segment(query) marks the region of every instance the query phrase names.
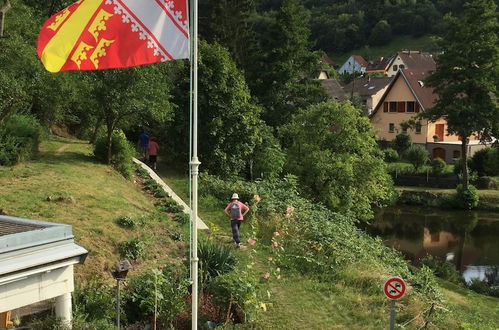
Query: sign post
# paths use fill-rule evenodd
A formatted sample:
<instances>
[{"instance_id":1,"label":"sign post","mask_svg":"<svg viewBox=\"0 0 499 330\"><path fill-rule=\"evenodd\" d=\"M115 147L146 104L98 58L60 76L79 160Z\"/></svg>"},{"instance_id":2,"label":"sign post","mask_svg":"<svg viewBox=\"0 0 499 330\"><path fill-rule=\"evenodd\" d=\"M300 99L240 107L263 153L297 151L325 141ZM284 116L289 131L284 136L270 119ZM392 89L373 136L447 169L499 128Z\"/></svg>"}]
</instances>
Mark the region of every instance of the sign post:
<instances>
[{"instance_id":1,"label":"sign post","mask_svg":"<svg viewBox=\"0 0 499 330\"><path fill-rule=\"evenodd\" d=\"M402 278L396 277L390 277L385 283L383 289L384 293L387 298L391 300L390 321L390 330L393 330L395 325L395 304L396 300L401 299L405 295L406 289L406 285Z\"/></svg>"}]
</instances>

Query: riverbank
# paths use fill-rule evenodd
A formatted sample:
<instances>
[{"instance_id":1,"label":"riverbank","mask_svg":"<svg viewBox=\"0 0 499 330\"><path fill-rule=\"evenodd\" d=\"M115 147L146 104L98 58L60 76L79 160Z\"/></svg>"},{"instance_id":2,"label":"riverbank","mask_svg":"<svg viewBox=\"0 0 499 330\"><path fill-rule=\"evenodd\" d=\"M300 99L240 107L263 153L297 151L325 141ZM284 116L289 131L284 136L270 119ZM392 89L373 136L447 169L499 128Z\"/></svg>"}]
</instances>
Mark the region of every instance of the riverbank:
<instances>
[{"instance_id":1,"label":"riverbank","mask_svg":"<svg viewBox=\"0 0 499 330\"><path fill-rule=\"evenodd\" d=\"M455 194L455 189L449 189L431 188L423 187L416 187L400 186L395 188L399 195L398 204L413 205L431 207L446 207L450 198ZM479 210L499 212L499 190L478 190L480 201L476 209Z\"/></svg>"}]
</instances>

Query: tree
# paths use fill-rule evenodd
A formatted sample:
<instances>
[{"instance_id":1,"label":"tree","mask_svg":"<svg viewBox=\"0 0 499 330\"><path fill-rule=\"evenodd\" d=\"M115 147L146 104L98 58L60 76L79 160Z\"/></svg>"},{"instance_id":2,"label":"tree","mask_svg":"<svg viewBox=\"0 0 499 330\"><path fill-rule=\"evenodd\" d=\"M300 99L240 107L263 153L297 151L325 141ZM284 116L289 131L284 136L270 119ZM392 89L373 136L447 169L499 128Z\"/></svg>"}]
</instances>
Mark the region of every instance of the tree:
<instances>
[{"instance_id":1,"label":"tree","mask_svg":"<svg viewBox=\"0 0 499 330\"><path fill-rule=\"evenodd\" d=\"M132 122L144 122L145 118L149 117L161 120L166 120L171 113L172 107L169 101L169 87L168 63L117 70L105 70L92 72L93 82L92 84L91 97L95 98L98 114L103 120L106 125L107 140L108 164L111 160L112 144L112 136L115 129L122 128Z\"/></svg>"},{"instance_id":2,"label":"tree","mask_svg":"<svg viewBox=\"0 0 499 330\"><path fill-rule=\"evenodd\" d=\"M369 40L369 44L373 46L377 46L386 44L391 41L392 36L392 32L390 24L385 20L380 20L374 27L370 35Z\"/></svg>"},{"instance_id":3,"label":"tree","mask_svg":"<svg viewBox=\"0 0 499 330\"><path fill-rule=\"evenodd\" d=\"M491 138L494 129L499 126L499 110L495 96L498 92L497 88L499 84L499 57L498 24L496 6L493 0L475 0L465 5L465 9L461 17L445 16L447 25L445 34L440 42L440 46L443 52L437 58L437 69L426 81L427 85L434 88L439 97L433 107L422 113L423 117L435 121L442 117L446 118L448 126L448 133L458 135L462 141L462 158L468 160L468 144L470 136L475 135L486 141ZM462 185L467 189L469 182L468 168L467 161L463 161Z\"/></svg>"},{"instance_id":4,"label":"tree","mask_svg":"<svg viewBox=\"0 0 499 330\"><path fill-rule=\"evenodd\" d=\"M199 113L198 117L199 121L198 134L199 157L203 167L211 173L225 176L245 174L249 159L253 153L256 145L260 143L263 123L260 117L262 109L253 103L243 75L237 68L228 51L219 44L212 44L202 41L200 45L199 70L199 94L198 101ZM189 73L188 66L184 66L178 74L180 80L176 89L174 101L178 106L175 110L175 115L168 129L170 144L169 148L179 157L185 157L189 146L189 118L188 114L189 104Z\"/></svg>"},{"instance_id":5,"label":"tree","mask_svg":"<svg viewBox=\"0 0 499 330\"><path fill-rule=\"evenodd\" d=\"M361 115L361 111L355 108L349 103L339 103L334 100L309 107L295 115L290 123L281 129L284 141L288 141L287 148L287 170L298 176L312 198L325 204L334 211L345 213L351 213L359 219L366 220L373 216L372 206L383 206L392 196L393 191L391 179L387 174L383 156L377 145L369 119Z\"/></svg>"},{"instance_id":6,"label":"tree","mask_svg":"<svg viewBox=\"0 0 499 330\"><path fill-rule=\"evenodd\" d=\"M412 144L405 152L405 157L414 167L416 171L424 165L425 165L429 158L429 156L428 152L424 146Z\"/></svg>"},{"instance_id":7,"label":"tree","mask_svg":"<svg viewBox=\"0 0 499 330\"><path fill-rule=\"evenodd\" d=\"M252 91L265 110L263 117L267 124L273 127L278 127L288 122L293 114L300 108L306 107L311 104L326 100L326 95L322 87L310 78L319 71L319 54L309 50L309 39L310 31L308 25L309 13L297 0L281 0L279 9L272 18L261 38L259 46L259 53L249 74L249 80Z\"/></svg>"}]
</instances>

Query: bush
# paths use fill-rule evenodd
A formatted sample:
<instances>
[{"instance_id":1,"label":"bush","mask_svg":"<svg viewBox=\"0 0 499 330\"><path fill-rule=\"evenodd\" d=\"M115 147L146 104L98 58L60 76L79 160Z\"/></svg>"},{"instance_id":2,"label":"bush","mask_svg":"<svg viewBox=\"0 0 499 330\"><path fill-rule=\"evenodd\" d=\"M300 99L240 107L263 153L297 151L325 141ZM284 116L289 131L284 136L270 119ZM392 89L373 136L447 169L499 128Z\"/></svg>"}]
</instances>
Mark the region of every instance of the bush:
<instances>
[{"instance_id":1,"label":"bush","mask_svg":"<svg viewBox=\"0 0 499 330\"><path fill-rule=\"evenodd\" d=\"M403 134L403 133L397 135L393 141L392 139L391 145L392 143L392 148L396 150L399 154L400 155L404 153L411 145L411 137L407 134Z\"/></svg>"},{"instance_id":2,"label":"bush","mask_svg":"<svg viewBox=\"0 0 499 330\"><path fill-rule=\"evenodd\" d=\"M125 258L129 258L134 260L138 259L144 255L145 249L145 243L141 240L138 238L134 238L130 240L120 243L118 249L121 256Z\"/></svg>"},{"instance_id":3,"label":"bush","mask_svg":"<svg viewBox=\"0 0 499 330\"><path fill-rule=\"evenodd\" d=\"M476 188L472 185L468 185L468 189L465 189L461 183L456 189L456 194L454 197L454 206L461 209L470 210L478 206L479 198L478 192Z\"/></svg>"},{"instance_id":4,"label":"bush","mask_svg":"<svg viewBox=\"0 0 499 330\"><path fill-rule=\"evenodd\" d=\"M478 174L479 176L483 176L487 175L486 172L485 166L488 159L493 151L493 149L491 148L484 148L475 152L471 158L470 157L469 166L470 170Z\"/></svg>"},{"instance_id":5,"label":"bush","mask_svg":"<svg viewBox=\"0 0 499 330\"><path fill-rule=\"evenodd\" d=\"M183 207L180 205L174 200L170 198L167 198L162 201L163 202L158 203L158 205L162 210L163 211L169 213L179 213L183 212Z\"/></svg>"},{"instance_id":6,"label":"bush","mask_svg":"<svg viewBox=\"0 0 499 330\"><path fill-rule=\"evenodd\" d=\"M41 140L42 132L41 126L35 118L23 115L11 115L0 128L0 165L5 166L11 166L31 158L33 156L38 152L38 148Z\"/></svg>"},{"instance_id":7,"label":"bush","mask_svg":"<svg viewBox=\"0 0 499 330\"><path fill-rule=\"evenodd\" d=\"M446 166L446 162L442 159L438 157L436 158L434 158L431 162L432 173L435 175L440 175L444 173Z\"/></svg>"},{"instance_id":8,"label":"bush","mask_svg":"<svg viewBox=\"0 0 499 330\"><path fill-rule=\"evenodd\" d=\"M75 282L76 286L73 295L74 303L75 317L87 321L102 320L113 321L116 317L116 309L115 288L105 281L100 277L96 276L92 276L82 282L80 281Z\"/></svg>"},{"instance_id":9,"label":"bush","mask_svg":"<svg viewBox=\"0 0 499 330\"><path fill-rule=\"evenodd\" d=\"M125 228L133 229L137 227L139 225L140 221L131 217L127 216L124 216L117 218L115 221L120 227Z\"/></svg>"},{"instance_id":10,"label":"bush","mask_svg":"<svg viewBox=\"0 0 499 330\"><path fill-rule=\"evenodd\" d=\"M257 290L257 280L255 276L246 271L236 270L217 277L209 283L208 292L214 296L214 302L220 310L220 314L225 318L225 315L231 315L233 323L243 323L254 318L259 308L259 304Z\"/></svg>"},{"instance_id":11,"label":"bush","mask_svg":"<svg viewBox=\"0 0 499 330\"><path fill-rule=\"evenodd\" d=\"M387 162L395 162L399 160L399 155L397 151L391 148L390 148L383 150L384 154L384 160Z\"/></svg>"},{"instance_id":12,"label":"bush","mask_svg":"<svg viewBox=\"0 0 499 330\"><path fill-rule=\"evenodd\" d=\"M201 241L198 246L198 255L200 262L201 283L207 284L211 279L229 272L235 267L237 260L233 253L231 248L227 246L223 246L209 241Z\"/></svg>"},{"instance_id":13,"label":"bush","mask_svg":"<svg viewBox=\"0 0 499 330\"><path fill-rule=\"evenodd\" d=\"M190 216L188 214L184 213L177 213L173 218L173 220L181 224L182 225L189 223L190 219Z\"/></svg>"},{"instance_id":14,"label":"bush","mask_svg":"<svg viewBox=\"0 0 499 330\"><path fill-rule=\"evenodd\" d=\"M130 280L125 297L124 309L129 320L138 321L143 321L150 320L154 313L156 302L157 308L158 323L163 330L173 328L175 321L181 313L185 312L186 308L186 297L188 293L187 289L188 283L185 279L187 274L178 274L157 270L145 274L141 276L134 277ZM185 268L181 270L185 273Z\"/></svg>"},{"instance_id":15,"label":"bush","mask_svg":"<svg viewBox=\"0 0 499 330\"><path fill-rule=\"evenodd\" d=\"M416 171L425 164L428 160L429 156L428 152L425 147L424 147L420 145L411 145L405 152L405 157L414 167Z\"/></svg>"},{"instance_id":16,"label":"bush","mask_svg":"<svg viewBox=\"0 0 499 330\"><path fill-rule=\"evenodd\" d=\"M499 149L497 148L491 148L489 152L488 151L488 156L486 160L484 165L485 169L485 174L491 176L495 176L499 175Z\"/></svg>"},{"instance_id":17,"label":"bush","mask_svg":"<svg viewBox=\"0 0 499 330\"><path fill-rule=\"evenodd\" d=\"M133 166L132 159L135 153L134 148L126 138L125 134L121 131L115 131L112 136L111 157L110 162L116 170L122 174L126 178L132 178ZM96 139L94 147L94 155L103 162L107 162L108 151L107 142L107 136L101 134Z\"/></svg>"}]
</instances>

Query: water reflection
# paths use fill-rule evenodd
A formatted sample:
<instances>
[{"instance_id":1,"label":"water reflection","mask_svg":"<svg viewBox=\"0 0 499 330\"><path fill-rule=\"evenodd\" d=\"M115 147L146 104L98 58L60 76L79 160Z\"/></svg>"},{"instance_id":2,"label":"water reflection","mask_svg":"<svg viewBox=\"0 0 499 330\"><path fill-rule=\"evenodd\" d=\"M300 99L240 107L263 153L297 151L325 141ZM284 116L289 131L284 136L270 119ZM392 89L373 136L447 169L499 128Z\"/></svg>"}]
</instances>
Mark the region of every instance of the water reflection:
<instances>
[{"instance_id":1,"label":"water reflection","mask_svg":"<svg viewBox=\"0 0 499 330\"><path fill-rule=\"evenodd\" d=\"M499 264L499 213L477 212L447 211L408 206L396 206L379 211L369 227L364 228L373 235L380 236L386 244L400 250L409 260L416 261L429 254L442 260L446 260L455 264L457 269L463 274L464 279L468 281L472 278L484 279L486 271Z\"/></svg>"}]
</instances>

